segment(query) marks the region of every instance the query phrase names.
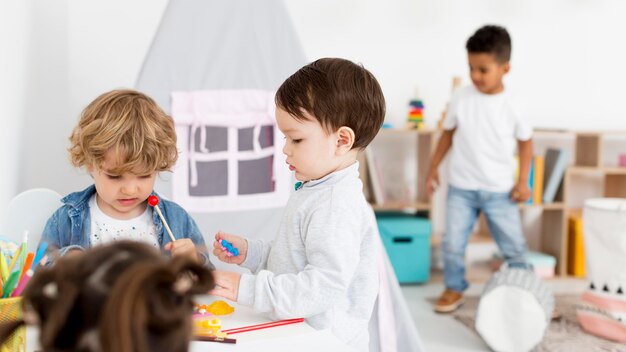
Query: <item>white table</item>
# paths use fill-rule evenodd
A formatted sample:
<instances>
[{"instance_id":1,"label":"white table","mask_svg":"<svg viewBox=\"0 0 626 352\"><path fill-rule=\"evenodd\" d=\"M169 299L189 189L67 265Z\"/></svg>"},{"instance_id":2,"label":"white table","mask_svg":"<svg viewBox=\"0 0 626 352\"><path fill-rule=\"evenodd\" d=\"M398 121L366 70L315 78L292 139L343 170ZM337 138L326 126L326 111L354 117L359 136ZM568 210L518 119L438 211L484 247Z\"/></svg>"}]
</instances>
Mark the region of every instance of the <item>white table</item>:
<instances>
[{"instance_id":1,"label":"white table","mask_svg":"<svg viewBox=\"0 0 626 352\"><path fill-rule=\"evenodd\" d=\"M317 331L305 322L298 323L257 330L232 335L228 336L237 340L237 344L193 341L190 346L190 352L213 351L230 351L245 352L251 351L293 352L296 346L298 352L343 351L352 350L327 330ZM231 306L235 307L235 312L228 316L217 316L221 321L223 330L270 322L271 320L261 314L256 313L249 307L241 306L236 303L227 301ZM218 299L211 296L198 296L197 301L202 304L208 304Z\"/></svg>"},{"instance_id":2,"label":"white table","mask_svg":"<svg viewBox=\"0 0 626 352\"><path fill-rule=\"evenodd\" d=\"M292 352L297 347L297 352L344 351L352 351L349 347L339 340L328 330L316 330L306 323L306 322L293 324L240 333L228 336L237 340L236 344L194 341L190 345L189 352L218 351L257 352L257 351ZM255 312L250 308L228 301L226 302L235 307L235 312L227 316L217 316L222 322L222 330L270 322L271 320L264 316ZM26 352L38 351L38 329L29 326L26 333L27 345ZM218 299L212 296L198 296L197 301L201 304L208 304Z\"/></svg>"}]
</instances>

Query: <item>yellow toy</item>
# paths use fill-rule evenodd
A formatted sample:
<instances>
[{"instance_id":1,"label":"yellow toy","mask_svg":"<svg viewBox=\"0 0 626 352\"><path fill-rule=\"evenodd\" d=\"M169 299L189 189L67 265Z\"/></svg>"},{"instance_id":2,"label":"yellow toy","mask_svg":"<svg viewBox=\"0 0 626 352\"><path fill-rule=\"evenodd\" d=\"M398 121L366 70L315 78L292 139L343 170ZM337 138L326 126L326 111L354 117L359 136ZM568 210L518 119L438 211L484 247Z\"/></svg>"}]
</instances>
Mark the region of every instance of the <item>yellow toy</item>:
<instances>
[{"instance_id":1,"label":"yellow toy","mask_svg":"<svg viewBox=\"0 0 626 352\"><path fill-rule=\"evenodd\" d=\"M230 314L234 312L234 307L230 306L229 304L222 300L217 300L212 303L208 306L205 307L206 311L214 315L226 315Z\"/></svg>"},{"instance_id":2,"label":"yellow toy","mask_svg":"<svg viewBox=\"0 0 626 352\"><path fill-rule=\"evenodd\" d=\"M221 323L220 319L217 319L196 319L194 322L194 334L197 336L207 336L221 338L225 338L229 335L221 331L221 327L222 323Z\"/></svg>"},{"instance_id":3,"label":"yellow toy","mask_svg":"<svg viewBox=\"0 0 626 352\"><path fill-rule=\"evenodd\" d=\"M211 335L212 336L216 336L216 334L220 331L221 327L221 321L218 319L199 319L195 320L194 324L202 333Z\"/></svg>"},{"instance_id":4,"label":"yellow toy","mask_svg":"<svg viewBox=\"0 0 626 352\"><path fill-rule=\"evenodd\" d=\"M212 316L222 316L230 314L234 312L234 308L224 301L222 300L218 300L208 305L196 305L194 317L194 334L198 336L223 338L227 338L227 334L221 331L221 320L216 318L212 318Z\"/></svg>"}]
</instances>

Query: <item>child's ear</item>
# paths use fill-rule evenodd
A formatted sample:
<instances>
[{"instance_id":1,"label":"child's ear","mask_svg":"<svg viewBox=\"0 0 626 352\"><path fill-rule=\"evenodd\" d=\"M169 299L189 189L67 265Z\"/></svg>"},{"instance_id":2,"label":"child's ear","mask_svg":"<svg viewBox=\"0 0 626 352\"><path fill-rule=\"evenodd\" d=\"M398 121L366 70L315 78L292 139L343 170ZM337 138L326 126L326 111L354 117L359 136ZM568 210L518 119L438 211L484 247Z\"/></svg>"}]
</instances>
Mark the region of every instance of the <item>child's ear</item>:
<instances>
[{"instance_id":1,"label":"child's ear","mask_svg":"<svg viewBox=\"0 0 626 352\"><path fill-rule=\"evenodd\" d=\"M503 71L506 75L510 70L510 63L508 62L503 65Z\"/></svg>"},{"instance_id":2,"label":"child's ear","mask_svg":"<svg viewBox=\"0 0 626 352\"><path fill-rule=\"evenodd\" d=\"M342 155L350 151L355 141L355 134L351 127L343 126L338 129L336 133L337 137L337 145L336 155Z\"/></svg>"}]
</instances>

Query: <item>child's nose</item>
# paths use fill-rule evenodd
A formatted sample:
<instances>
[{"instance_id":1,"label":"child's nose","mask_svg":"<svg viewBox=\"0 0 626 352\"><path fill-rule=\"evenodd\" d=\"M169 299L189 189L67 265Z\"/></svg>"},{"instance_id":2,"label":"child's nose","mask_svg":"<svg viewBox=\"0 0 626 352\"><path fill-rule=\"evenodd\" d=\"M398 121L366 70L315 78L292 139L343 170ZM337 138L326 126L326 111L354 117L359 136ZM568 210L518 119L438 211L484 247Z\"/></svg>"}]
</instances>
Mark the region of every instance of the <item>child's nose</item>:
<instances>
[{"instance_id":1,"label":"child's nose","mask_svg":"<svg viewBox=\"0 0 626 352\"><path fill-rule=\"evenodd\" d=\"M135 182L131 181L124 183L124 185L122 187L122 193L130 195L134 194L138 190L138 186Z\"/></svg>"}]
</instances>

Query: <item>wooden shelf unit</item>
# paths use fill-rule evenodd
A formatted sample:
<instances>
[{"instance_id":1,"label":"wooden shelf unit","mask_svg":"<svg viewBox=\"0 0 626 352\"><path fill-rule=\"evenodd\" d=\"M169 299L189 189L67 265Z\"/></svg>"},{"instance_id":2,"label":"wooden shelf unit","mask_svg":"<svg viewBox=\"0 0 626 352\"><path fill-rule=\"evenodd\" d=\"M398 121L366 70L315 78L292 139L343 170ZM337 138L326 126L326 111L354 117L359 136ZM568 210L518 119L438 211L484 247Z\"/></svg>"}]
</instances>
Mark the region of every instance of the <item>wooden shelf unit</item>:
<instances>
[{"instance_id":1,"label":"wooden shelf unit","mask_svg":"<svg viewBox=\"0 0 626 352\"><path fill-rule=\"evenodd\" d=\"M619 154L626 154L626 131L609 131L597 132L576 132L575 151L575 158L572 165L566 171L563 183L563 200L566 206L564 222L566 223L571 214L581 214L585 199L597 197L611 197L626 198L626 167L620 167L615 154L612 159L608 157L611 151L615 151ZM561 259L564 264L568 262L568 253L565 249ZM567 236L565 236L562 245L567 250L569 244ZM562 275L568 274L565 267L558 272ZM615 140L620 145L611 149L610 144L614 144Z\"/></svg>"},{"instance_id":2,"label":"wooden shelf unit","mask_svg":"<svg viewBox=\"0 0 626 352\"><path fill-rule=\"evenodd\" d=\"M534 209L537 208L545 210L561 210L565 208L565 204L562 202L552 202L554 203L542 204L519 204L520 210L530 209Z\"/></svg>"},{"instance_id":3,"label":"wooden shelf unit","mask_svg":"<svg viewBox=\"0 0 626 352\"><path fill-rule=\"evenodd\" d=\"M410 203L399 201L392 201L382 204L372 204L372 208L376 211L385 212L394 212L392 211L400 212L423 211L430 211L431 207L431 204L426 202L416 202Z\"/></svg>"},{"instance_id":4,"label":"wooden shelf unit","mask_svg":"<svg viewBox=\"0 0 626 352\"><path fill-rule=\"evenodd\" d=\"M568 168L565 177L565 202L567 207L573 209L582 208L584 200L576 196L574 189L579 190L580 181L590 184L594 183L591 194L587 197L611 197L626 198L626 167L620 167L616 156L611 160L607 159L609 141L621 143L617 148L619 154L626 154L626 132L608 131L610 132L581 132L576 135L576 157L574 161L574 165Z\"/></svg>"},{"instance_id":5,"label":"wooden shelf unit","mask_svg":"<svg viewBox=\"0 0 626 352\"><path fill-rule=\"evenodd\" d=\"M540 212L539 218L538 233L529 233L525 231L527 238L534 236L538 239L530 249L540 251L554 256L557 260L556 275L563 276L567 275L568 246L568 216L582 208L584 200L591 197L617 197L626 198L626 167L619 167L617 161L607 159L607 139L613 142L623 140L623 149L619 143L620 153L626 153L626 132L582 132L562 130L535 130L533 137L534 155L545 155L546 148L560 148L568 151L570 159L560 188L553 203L533 205L529 204L519 204L523 219L526 212ZM415 136L416 140L417 175L416 198L410 201L388 201L383 204L373 204L374 210L378 212L394 211L401 212L427 212L430 219L440 211L444 211L445 203L434 207L425 190L425 178L439 134L439 130L382 130L376 139L405 135ZM484 242L490 235L482 215L475 232L470 238L470 242ZM365 186L369 187L367 177L361 171ZM438 237L433 235L433 244L438 243ZM363 170L367 170L366 162L362 159ZM433 228L434 232L444 230Z\"/></svg>"},{"instance_id":6,"label":"wooden shelf unit","mask_svg":"<svg viewBox=\"0 0 626 352\"><path fill-rule=\"evenodd\" d=\"M368 199L372 205L373 209L378 212L426 212L430 215L432 212L432 202L426 191L425 184L427 175L427 171L430 164L431 157L439 131L431 129L381 129L373 144L382 139L395 139L405 137L415 138L414 145L414 149L416 160L416 173L415 196L411 199L405 199L401 200L393 199L388 199L382 204L376 204L373 199L373 191L366 192ZM359 160L365 166L362 168L361 175L365 186L371 190L371 181L367 174L368 166L367 161L363 156ZM370 145L370 147L375 148L375 146Z\"/></svg>"}]
</instances>

